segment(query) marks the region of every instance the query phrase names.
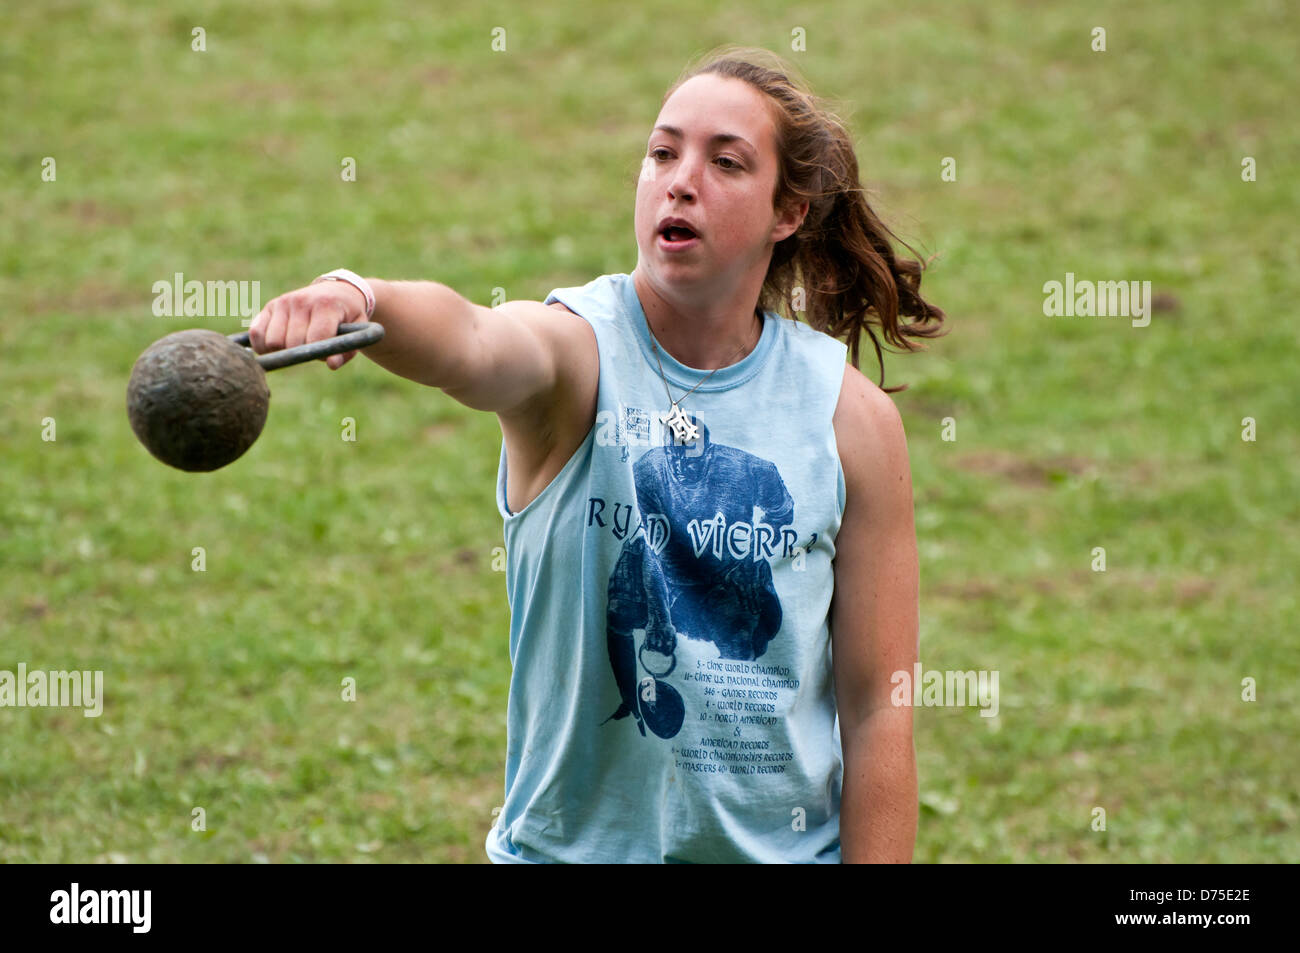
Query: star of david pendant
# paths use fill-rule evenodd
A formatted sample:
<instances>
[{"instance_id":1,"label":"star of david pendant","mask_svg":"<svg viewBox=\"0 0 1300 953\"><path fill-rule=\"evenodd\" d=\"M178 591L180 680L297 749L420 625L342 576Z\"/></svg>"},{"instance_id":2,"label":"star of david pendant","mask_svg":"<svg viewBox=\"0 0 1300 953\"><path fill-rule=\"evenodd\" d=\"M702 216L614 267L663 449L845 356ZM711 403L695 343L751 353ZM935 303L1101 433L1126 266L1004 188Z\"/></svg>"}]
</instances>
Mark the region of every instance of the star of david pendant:
<instances>
[{"instance_id":1,"label":"star of david pendant","mask_svg":"<svg viewBox=\"0 0 1300 953\"><path fill-rule=\"evenodd\" d=\"M699 437L699 429L685 415L677 404L673 401L671 414L661 416L661 421L672 429L678 443L691 443Z\"/></svg>"}]
</instances>

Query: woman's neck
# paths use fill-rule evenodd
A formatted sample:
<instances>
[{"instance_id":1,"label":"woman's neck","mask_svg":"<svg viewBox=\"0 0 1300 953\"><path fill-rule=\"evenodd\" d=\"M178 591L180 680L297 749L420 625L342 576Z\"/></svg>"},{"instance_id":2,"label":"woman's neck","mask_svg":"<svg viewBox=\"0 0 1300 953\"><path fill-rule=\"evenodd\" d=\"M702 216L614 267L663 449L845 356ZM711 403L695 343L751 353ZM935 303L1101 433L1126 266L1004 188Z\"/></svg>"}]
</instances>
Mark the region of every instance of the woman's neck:
<instances>
[{"instance_id":1,"label":"woman's neck","mask_svg":"<svg viewBox=\"0 0 1300 953\"><path fill-rule=\"evenodd\" d=\"M686 366L702 370L708 370L729 366L743 359L756 348L763 330L761 311L755 306L734 304L689 312L675 306L636 279L634 284L652 336L661 349Z\"/></svg>"}]
</instances>

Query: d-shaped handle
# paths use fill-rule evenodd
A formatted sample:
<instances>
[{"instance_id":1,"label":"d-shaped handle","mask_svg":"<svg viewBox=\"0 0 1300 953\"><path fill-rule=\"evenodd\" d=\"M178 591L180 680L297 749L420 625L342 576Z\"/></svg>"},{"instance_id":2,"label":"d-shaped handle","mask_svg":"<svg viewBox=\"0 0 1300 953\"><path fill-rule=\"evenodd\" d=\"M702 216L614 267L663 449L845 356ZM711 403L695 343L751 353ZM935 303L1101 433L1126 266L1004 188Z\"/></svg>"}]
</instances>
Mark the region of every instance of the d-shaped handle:
<instances>
[{"instance_id":1,"label":"d-shaped handle","mask_svg":"<svg viewBox=\"0 0 1300 953\"><path fill-rule=\"evenodd\" d=\"M338 335L334 338L308 343L297 347L255 355L256 360L265 372L373 345L384 337L384 329L380 324L372 322L357 323L343 323L338 326ZM249 347L250 343L249 332L245 331L237 334L229 335L228 339L238 346Z\"/></svg>"}]
</instances>

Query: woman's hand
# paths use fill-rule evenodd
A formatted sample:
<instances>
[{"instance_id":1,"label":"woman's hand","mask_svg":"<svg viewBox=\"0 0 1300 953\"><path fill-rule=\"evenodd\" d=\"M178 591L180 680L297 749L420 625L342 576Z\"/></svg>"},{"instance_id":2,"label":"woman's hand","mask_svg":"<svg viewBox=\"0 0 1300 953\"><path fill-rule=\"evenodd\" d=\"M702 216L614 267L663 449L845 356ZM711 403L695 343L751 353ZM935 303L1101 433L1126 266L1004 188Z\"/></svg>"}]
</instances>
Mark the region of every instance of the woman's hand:
<instances>
[{"instance_id":1,"label":"woman's hand","mask_svg":"<svg viewBox=\"0 0 1300 953\"><path fill-rule=\"evenodd\" d=\"M305 343L326 340L336 336L339 324L366 322L366 300L361 291L347 282L330 280L318 282L272 299L254 319L249 329L250 345L257 354L300 346ZM324 358L332 371L341 367L355 356L357 351L353 350Z\"/></svg>"}]
</instances>

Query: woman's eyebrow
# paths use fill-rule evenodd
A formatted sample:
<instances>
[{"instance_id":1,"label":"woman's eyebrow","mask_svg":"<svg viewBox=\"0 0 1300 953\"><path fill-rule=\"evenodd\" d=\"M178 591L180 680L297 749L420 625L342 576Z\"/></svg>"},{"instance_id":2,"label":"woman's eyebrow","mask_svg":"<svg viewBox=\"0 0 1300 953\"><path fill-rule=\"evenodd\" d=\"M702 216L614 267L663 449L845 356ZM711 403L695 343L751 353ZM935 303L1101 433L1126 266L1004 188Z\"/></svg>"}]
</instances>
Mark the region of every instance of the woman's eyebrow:
<instances>
[{"instance_id":1,"label":"woman's eyebrow","mask_svg":"<svg viewBox=\"0 0 1300 953\"><path fill-rule=\"evenodd\" d=\"M755 147L743 137L733 133L717 133L710 137L709 142L726 144L738 142L743 144L756 153ZM678 138L684 138L684 134L680 128L665 124L661 124L654 127L654 131L661 131Z\"/></svg>"}]
</instances>

